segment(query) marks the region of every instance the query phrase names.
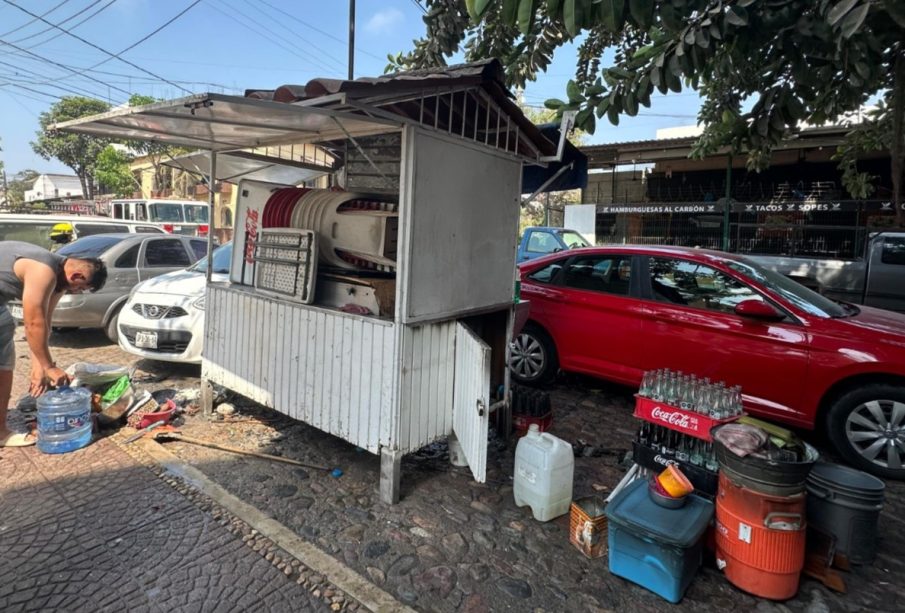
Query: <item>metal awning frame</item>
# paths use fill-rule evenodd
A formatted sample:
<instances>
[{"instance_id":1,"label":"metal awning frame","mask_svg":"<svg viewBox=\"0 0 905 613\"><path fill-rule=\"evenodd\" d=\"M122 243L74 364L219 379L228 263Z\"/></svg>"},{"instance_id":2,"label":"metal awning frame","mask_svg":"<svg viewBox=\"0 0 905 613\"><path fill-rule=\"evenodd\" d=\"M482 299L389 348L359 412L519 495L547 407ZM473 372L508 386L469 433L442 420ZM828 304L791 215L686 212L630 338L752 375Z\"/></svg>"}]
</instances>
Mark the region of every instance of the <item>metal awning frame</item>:
<instances>
[{"instance_id":1,"label":"metal awning frame","mask_svg":"<svg viewBox=\"0 0 905 613\"><path fill-rule=\"evenodd\" d=\"M283 144L324 142L346 138L341 130L336 130L336 120L350 133L361 136L402 130L403 121L382 117L369 117L343 111L212 93L205 93L142 106L116 109L105 113L51 125L50 129L128 140L144 140L213 151L225 151ZM320 125L322 129L314 130L304 128L305 122ZM222 107L231 117L217 116ZM248 119L238 118L246 114Z\"/></svg>"}]
</instances>

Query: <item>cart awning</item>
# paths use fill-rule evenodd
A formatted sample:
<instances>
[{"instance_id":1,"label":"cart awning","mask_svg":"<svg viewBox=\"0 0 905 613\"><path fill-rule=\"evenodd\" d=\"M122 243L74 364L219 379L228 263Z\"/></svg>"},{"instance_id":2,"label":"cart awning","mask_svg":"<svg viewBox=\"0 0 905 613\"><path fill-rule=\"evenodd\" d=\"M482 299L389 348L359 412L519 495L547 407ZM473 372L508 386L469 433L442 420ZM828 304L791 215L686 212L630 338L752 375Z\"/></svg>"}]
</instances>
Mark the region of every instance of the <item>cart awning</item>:
<instances>
[{"instance_id":1,"label":"cart awning","mask_svg":"<svg viewBox=\"0 0 905 613\"><path fill-rule=\"evenodd\" d=\"M122 108L102 114L50 125L50 129L89 134L116 139L153 141L174 145L216 151L244 149L280 144L322 142L381 133L394 128L401 129L403 122L320 108L211 93L206 93L143 106Z\"/></svg>"},{"instance_id":2,"label":"cart awning","mask_svg":"<svg viewBox=\"0 0 905 613\"><path fill-rule=\"evenodd\" d=\"M333 172L334 168L330 165L319 166L277 157L259 154L254 150L243 150L217 154L216 181L236 183L244 179L290 185L296 185ZM206 178L210 169L210 153L202 151L173 158L162 162L164 165L183 170Z\"/></svg>"}]
</instances>

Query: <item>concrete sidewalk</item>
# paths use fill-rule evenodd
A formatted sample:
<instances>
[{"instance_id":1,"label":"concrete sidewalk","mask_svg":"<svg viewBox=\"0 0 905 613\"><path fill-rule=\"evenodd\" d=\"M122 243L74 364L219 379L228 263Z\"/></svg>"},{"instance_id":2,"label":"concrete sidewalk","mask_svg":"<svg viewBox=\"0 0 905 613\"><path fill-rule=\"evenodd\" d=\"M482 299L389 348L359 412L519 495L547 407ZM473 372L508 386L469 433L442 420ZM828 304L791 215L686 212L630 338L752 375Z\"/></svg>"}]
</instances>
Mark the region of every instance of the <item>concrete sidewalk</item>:
<instances>
[{"instance_id":1,"label":"concrete sidewalk","mask_svg":"<svg viewBox=\"0 0 905 613\"><path fill-rule=\"evenodd\" d=\"M0 449L0 611L131 611L333 611L358 609L358 604L327 589L310 589L304 585L305 566L271 546L261 546L244 523L208 502L197 505L198 495L185 496L109 439L100 439L80 451L59 455L42 455L36 448Z\"/></svg>"}]
</instances>

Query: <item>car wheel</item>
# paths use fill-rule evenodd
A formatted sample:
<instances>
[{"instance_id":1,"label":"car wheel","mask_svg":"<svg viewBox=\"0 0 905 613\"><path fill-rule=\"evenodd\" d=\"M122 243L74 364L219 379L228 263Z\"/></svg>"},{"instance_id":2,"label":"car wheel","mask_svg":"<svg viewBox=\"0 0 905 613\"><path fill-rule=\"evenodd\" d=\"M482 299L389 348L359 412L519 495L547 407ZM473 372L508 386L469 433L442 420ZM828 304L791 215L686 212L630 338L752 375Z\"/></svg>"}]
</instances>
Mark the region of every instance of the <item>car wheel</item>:
<instances>
[{"instance_id":1,"label":"car wheel","mask_svg":"<svg viewBox=\"0 0 905 613\"><path fill-rule=\"evenodd\" d=\"M827 414L827 434L837 451L851 464L870 473L886 478L905 479L905 387L886 384L870 384L848 392L835 401Z\"/></svg>"},{"instance_id":2,"label":"car wheel","mask_svg":"<svg viewBox=\"0 0 905 613\"><path fill-rule=\"evenodd\" d=\"M536 325L528 324L514 340L511 348L509 365L514 379L519 383L530 385L548 383L554 378L558 369L558 361L554 344L551 338L543 329Z\"/></svg>"},{"instance_id":3,"label":"car wheel","mask_svg":"<svg viewBox=\"0 0 905 613\"><path fill-rule=\"evenodd\" d=\"M118 319L122 306L119 306L111 316L105 328L106 335L111 342L118 345L118 339L119 335L118 328Z\"/></svg>"}]
</instances>

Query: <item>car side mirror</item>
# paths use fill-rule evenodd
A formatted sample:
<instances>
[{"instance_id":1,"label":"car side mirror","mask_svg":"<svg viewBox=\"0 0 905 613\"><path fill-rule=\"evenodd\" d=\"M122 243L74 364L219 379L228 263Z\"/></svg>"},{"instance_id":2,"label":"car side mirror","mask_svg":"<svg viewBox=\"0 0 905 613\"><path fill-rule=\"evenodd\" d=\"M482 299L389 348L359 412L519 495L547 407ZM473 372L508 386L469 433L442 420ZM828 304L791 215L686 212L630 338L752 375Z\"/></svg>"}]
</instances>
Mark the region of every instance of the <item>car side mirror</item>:
<instances>
[{"instance_id":1,"label":"car side mirror","mask_svg":"<svg viewBox=\"0 0 905 613\"><path fill-rule=\"evenodd\" d=\"M734 310L736 314L743 317L765 321L779 321L785 318L785 315L779 311L772 305L765 301L752 299L741 301L736 305Z\"/></svg>"}]
</instances>

